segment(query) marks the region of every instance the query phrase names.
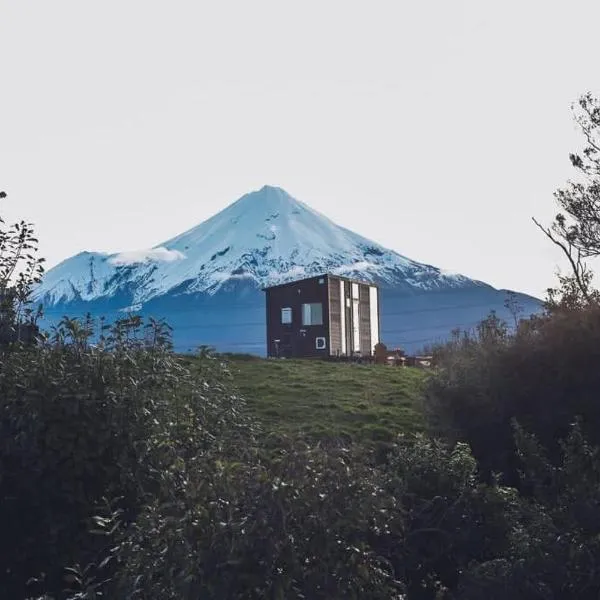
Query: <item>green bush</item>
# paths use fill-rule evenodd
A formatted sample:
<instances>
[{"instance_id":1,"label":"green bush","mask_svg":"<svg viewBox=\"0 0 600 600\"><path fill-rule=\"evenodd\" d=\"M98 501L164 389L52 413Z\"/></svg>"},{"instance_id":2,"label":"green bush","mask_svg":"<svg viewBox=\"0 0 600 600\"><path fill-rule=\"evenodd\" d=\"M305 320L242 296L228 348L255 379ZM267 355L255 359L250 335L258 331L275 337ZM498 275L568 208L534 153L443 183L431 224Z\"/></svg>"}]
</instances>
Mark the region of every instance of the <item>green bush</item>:
<instances>
[{"instance_id":1,"label":"green bush","mask_svg":"<svg viewBox=\"0 0 600 600\"><path fill-rule=\"evenodd\" d=\"M317 448L291 447L280 451L270 464L215 463L198 469L193 464L180 466L185 472L186 486L168 485L169 490L178 487L169 498L166 492L145 507L135 525L117 541L115 555L122 566L108 587L110 597L195 598L312 598L316 599L355 598L400 598L401 585L394 581L387 562L375 555L367 543L367 535L380 498L379 491L364 464L341 449L324 452Z\"/></svg>"},{"instance_id":2,"label":"green bush","mask_svg":"<svg viewBox=\"0 0 600 600\"><path fill-rule=\"evenodd\" d=\"M473 564L480 564L499 556L505 556L509 545L510 532L519 526L520 501L515 491L498 485L481 484L478 478L477 465L467 445L459 443L453 447L420 435L413 438L401 437L388 457L388 462L381 472L384 494L389 507L381 526L384 533L371 541L377 552L390 560L396 577L405 582L408 598L415 600L452 598L462 574Z\"/></svg>"},{"instance_id":3,"label":"green bush","mask_svg":"<svg viewBox=\"0 0 600 600\"><path fill-rule=\"evenodd\" d=\"M456 336L451 343L437 350L436 360L439 366L434 376L429 379L424 402L431 433L456 441L468 442L488 479L496 472L505 473L507 483L517 485L519 464L515 449L511 423L514 418L526 429L537 436L553 461L560 458L559 440L564 439L576 418L580 415L585 435L595 444L600 443L600 368L600 307L592 307L576 311L563 311L522 322L516 335L508 335L500 322L492 318L483 323L477 335L468 337Z\"/></svg>"},{"instance_id":4,"label":"green bush","mask_svg":"<svg viewBox=\"0 0 600 600\"><path fill-rule=\"evenodd\" d=\"M84 565L94 560L107 541L88 535L91 518L107 498L122 512L124 524L134 521L139 510L157 494L166 471L178 461L211 453L245 453L253 430L240 411L240 398L229 395L212 360L204 359L197 374L183 368L170 351L168 333L160 323L151 323L144 329L139 319L130 319L103 330L95 345L91 344L93 332L90 323L64 320L47 342L34 347L16 347L1 354L0 383L0 522L2 554L10 557L10 566L0 581L0 598L24 598L24 582L30 577L45 574L43 589L56 592L63 588L62 567L78 562Z\"/></svg>"},{"instance_id":5,"label":"green bush","mask_svg":"<svg viewBox=\"0 0 600 600\"><path fill-rule=\"evenodd\" d=\"M529 599L546 598L559 598L567 600L596 599L600 592L600 574L597 569L600 559L600 536L597 531L600 520L600 472L599 449L589 444L582 433L580 424L576 422L560 445L560 459L553 464L535 436L515 424L515 441L522 464L521 479L533 493L521 506L521 525L511 530L509 551L486 563L473 566L462 579L458 591L458 597L468 600L502 599L509 597Z\"/></svg>"},{"instance_id":6,"label":"green bush","mask_svg":"<svg viewBox=\"0 0 600 600\"><path fill-rule=\"evenodd\" d=\"M465 445L448 448L444 444L419 437L397 441L385 467L375 467L361 448L313 447L280 440L279 450L266 462L184 461L164 475L164 485L140 512L134 524L116 528L109 537L111 552L104 558L120 565L103 588L107 597L196 598L408 598L416 600L452 598L464 572L499 556L509 556L511 533L522 529L520 500L514 490L478 483L475 461ZM106 515L104 525L109 530L119 523L119 515Z\"/></svg>"}]
</instances>

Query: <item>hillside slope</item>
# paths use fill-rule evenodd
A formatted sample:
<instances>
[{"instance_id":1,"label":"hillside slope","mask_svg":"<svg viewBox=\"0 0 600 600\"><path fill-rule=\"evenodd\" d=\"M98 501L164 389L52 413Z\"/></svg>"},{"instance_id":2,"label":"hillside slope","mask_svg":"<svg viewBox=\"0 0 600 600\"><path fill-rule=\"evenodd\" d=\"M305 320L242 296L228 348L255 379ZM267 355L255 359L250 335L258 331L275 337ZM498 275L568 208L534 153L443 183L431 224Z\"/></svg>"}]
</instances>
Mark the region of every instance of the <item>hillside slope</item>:
<instances>
[{"instance_id":1,"label":"hillside slope","mask_svg":"<svg viewBox=\"0 0 600 600\"><path fill-rule=\"evenodd\" d=\"M264 434L288 435L313 440L340 438L367 441L391 441L398 433L410 433L422 430L423 421L419 406L420 389L428 373L419 369L372 365L362 365L320 361L247 359L232 357L227 360L233 383L247 401L250 412L261 424Z\"/></svg>"}]
</instances>

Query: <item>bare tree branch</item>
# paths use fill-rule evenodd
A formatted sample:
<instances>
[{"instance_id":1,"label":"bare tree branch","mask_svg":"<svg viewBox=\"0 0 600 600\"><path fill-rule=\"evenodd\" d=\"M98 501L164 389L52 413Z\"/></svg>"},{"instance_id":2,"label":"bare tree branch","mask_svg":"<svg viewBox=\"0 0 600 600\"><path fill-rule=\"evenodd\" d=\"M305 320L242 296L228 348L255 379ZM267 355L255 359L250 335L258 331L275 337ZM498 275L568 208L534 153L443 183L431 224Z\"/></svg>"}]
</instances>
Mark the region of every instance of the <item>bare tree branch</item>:
<instances>
[{"instance_id":1,"label":"bare tree branch","mask_svg":"<svg viewBox=\"0 0 600 600\"><path fill-rule=\"evenodd\" d=\"M576 258L573 257L574 248L573 244L567 241L562 241L556 238L550 229L543 226L533 217L531 218L541 231L556 245L561 249L569 261L578 287L586 301L591 302L592 300L584 275L586 270L586 266L581 259L581 252L575 248L576 252Z\"/></svg>"}]
</instances>

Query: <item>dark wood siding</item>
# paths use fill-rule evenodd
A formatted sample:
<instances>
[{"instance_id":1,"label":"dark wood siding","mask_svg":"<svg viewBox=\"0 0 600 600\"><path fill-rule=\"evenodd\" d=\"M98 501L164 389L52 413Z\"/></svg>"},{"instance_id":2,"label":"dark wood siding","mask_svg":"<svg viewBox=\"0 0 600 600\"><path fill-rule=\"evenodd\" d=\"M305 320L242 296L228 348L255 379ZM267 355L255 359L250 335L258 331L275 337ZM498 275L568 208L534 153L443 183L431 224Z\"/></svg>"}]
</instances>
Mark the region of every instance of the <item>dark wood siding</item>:
<instances>
[{"instance_id":1,"label":"dark wood siding","mask_svg":"<svg viewBox=\"0 0 600 600\"><path fill-rule=\"evenodd\" d=\"M340 290L340 279L330 277L328 281L329 293L329 321L330 343L330 354L335 355L342 354L342 341L341 316L342 304Z\"/></svg>"},{"instance_id":2,"label":"dark wood siding","mask_svg":"<svg viewBox=\"0 0 600 600\"><path fill-rule=\"evenodd\" d=\"M329 341L328 286L326 277L317 277L271 288L266 290L267 300L267 356L304 357L316 357L326 355L330 352ZM302 305L306 303L321 303L323 311L323 325L302 325ZM284 325L281 321L281 308L292 308L292 323ZM325 348L317 350L316 343L318 338L325 338L326 342Z\"/></svg>"},{"instance_id":3,"label":"dark wood siding","mask_svg":"<svg viewBox=\"0 0 600 600\"><path fill-rule=\"evenodd\" d=\"M360 336L360 351L362 355L368 355L372 353L371 342L370 317L370 303L369 286L360 284L359 287L359 315L360 322L359 326Z\"/></svg>"}]
</instances>

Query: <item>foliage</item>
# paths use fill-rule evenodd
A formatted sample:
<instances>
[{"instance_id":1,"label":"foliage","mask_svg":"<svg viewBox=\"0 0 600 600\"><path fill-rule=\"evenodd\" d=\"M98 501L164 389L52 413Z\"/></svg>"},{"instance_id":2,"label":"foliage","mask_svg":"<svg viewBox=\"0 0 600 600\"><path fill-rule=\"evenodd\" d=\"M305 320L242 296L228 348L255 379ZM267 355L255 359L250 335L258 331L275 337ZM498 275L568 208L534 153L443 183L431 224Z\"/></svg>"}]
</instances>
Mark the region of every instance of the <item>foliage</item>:
<instances>
[{"instance_id":1,"label":"foliage","mask_svg":"<svg viewBox=\"0 0 600 600\"><path fill-rule=\"evenodd\" d=\"M472 566L506 554L512 530L519 530L518 500L511 490L478 482L476 463L464 443L453 448L421 437L400 437L389 450L386 462L375 464L372 454L362 445L308 444L279 436L277 448L264 457L239 397L229 391L230 375L218 358L208 352L188 365L172 354L164 325L129 319L104 328L91 345L92 322L65 320L42 346L12 349L3 363L0 381L3 399L2 500L3 553L11 556L11 577L2 580L4 598L22 598L25 578L42 573L28 593L47 593L56 598L134 597L169 598L406 598L417 599L449 598Z\"/></svg>"},{"instance_id":2,"label":"foliage","mask_svg":"<svg viewBox=\"0 0 600 600\"><path fill-rule=\"evenodd\" d=\"M162 495L145 508L132 531L126 533L117 546L117 553L123 567L109 588L113 597L208 598L392 598L400 596L387 564L376 556L365 543L371 514L378 501L377 489L364 465L340 448L327 453L311 447L281 449L278 457L270 465L223 462L186 469L186 487L177 486L170 496Z\"/></svg>"},{"instance_id":3,"label":"foliage","mask_svg":"<svg viewBox=\"0 0 600 600\"><path fill-rule=\"evenodd\" d=\"M79 598L102 590L107 597L206 598L410 598L414 600L450 598L462 578L461 573L486 560L506 555L511 531L521 529L518 499L513 491L497 486L480 485L476 476L476 464L465 444L450 448L419 436L399 439L386 467L375 467L358 447L331 446L324 448L293 443L283 445L268 463L195 460L187 465L183 461L166 473L162 484L129 527L121 527L118 511L96 518L108 533L110 543L101 564L117 563L118 569L108 578L101 568L83 573L80 568L69 571L82 584Z\"/></svg>"},{"instance_id":4,"label":"foliage","mask_svg":"<svg viewBox=\"0 0 600 600\"><path fill-rule=\"evenodd\" d=\"M389 507L380 526L382 533L373 542L377 552L390 560L396 576L405 583L407 598L414 600L430 600L453 597L463 573L475 565L506 554L509 532L518 525L518 500L514 491L495 484L489 485L481 484L478 478L477 465L467 445L460 442L453 447L418 434L414 436L401 436L390 455L388 465L382 469L383 486Z\"/></svg>"},{"instance_id":5,"label":"foliage","mask_svg":"<svg viewBox=\"0 0 600 600\"><path fill-rule=\"evenodd\" d=\"M217 367L208 358L193 374L179 363L168 348L168 333L162 323L150 323L144 328L138 319L123 320L101 331L96 345L89 342L93 332L87 323L65 319L47 342L35 347L19 347L3 354L0 372L0 520L3 554L10 552L14 566L0 582L0 597L12 598L27 578L46 572L49 589L57 589L62 566L94 560L100 541L95 538L88 543L88 521L104 498L119 499L117 506L123 512L125 523L130 522L143 504L153 497L165 472L173 462L214 452L227 453L229 448L246 449L245 439L252 435L250 424L239 412L240 400L222 386Z\"/></svg>"},{"instance_id":6,"label":"foliage","mask_svg":"<svg viewBox=\"0 0 600 600\"><path fill-rule=\"evenodd\" d=\"M91 321L66 320L38 347L15 347L4 355L0 380L3 403L0 495L3 536L0 544L11 573L1 579L2 597L23 599L25 579L36 575L28 597L83 599L88 598L392 598L412 600L482 600L488 598L594 597L600 586L591 562L598 560L599 452L586 438L586 423L568 429L556 453L525 427L508 422L519 490L503 486L495 476L483 481L475 458L464 441L451 444L419 434L398 436L387 447L385 460L378 460L367 445L335 441L307 442L279 433L274 444L267 435L257 436L242 399L235 393L227 363L206 349L193 361L174 356L166 326L128 318L95 334ZM494 363L503 362L517 342L544 346L552 340L550 323L567 319L561 314L511 335L494 315L480 325L476 339L459 335L440 357L442 368L430 384L470 385L473 390L484 382L491 391L506 373L496 373ZM591 331L588 312L556 329L567 341L576 330ZM461 365L463 360L478 360L487 366L470 380Z\"/></svg>"},{"instance_id":7,"label":"foliage","mask_svg":"<svg viewBox=\"0 0 600 600\"><path fill-rule=\"evenodd\" d=\"M34 234L32 224L22 221L7 226L4 220L0 216L0 343L4 340L10 340L14 337L18 338L19 328L22 323L35 321L38 316L29 307L33 286L41 280L44 259L36 257L38 241ZM0 199L5 199L6 192L0 192Z\"/></svg>"},{"instance_id":8,"label":"foliage","mask_svg":"<svg viewBox=\"0 0 600 600\"><path fill-rule=\"evenodd\" d=\"M597 525L600 520L600 436L599 373L597 367L600 350L600 309L593 304L576 310L561 310L520 322L516 332L512 333L492 315L471 335L457 333L452 341L436 350L438 369L428 381L424 404L431 431L458 443L469 442L480 465L486 493L495 490L511 501L491 513L501 526L489 539L493 544L486 560L473 562L466 568L456 565L454 572L463 572L452 588L455 597L467 600L518 598L597 598L600 591L600 579L595 566L600 558L600 539ZM472 536L474 510L469 508L471 523L462 531ZM510 489L497 487L499 479L515 487ZM473 552L477 542L469 540L468 549ZM455 542L460 537L456 531L451 538Z\"/></svg>"},{"instance_id":9,"label":"foliage","mask_svg":"<svg viewBox=\"0 0 600 600\"><path fill-rule=\"evenodd\" d=\"M514 335L507 335L504 329L492 328L474 335L459 337L437 351L438 371L429 379L424 401L430 431L456 441L463 440L470 444L485 474L490 477L493 472L504 472L505 481L516 484L517 461L512 436L511 420L516 418L527 430L537 435L552 457L558 456L558 441L567 435L569 425L580 415L583 419L583 427L593 443L600 443L600 405L597 400L600 387L600 371L597 367L600 356L600 308L593 305L585 309L537 317L522 322Z\"/></svg>"},{"instance_id":10,"label":"foliage","mask_svg":"<svg viewBox=\"0 0 600 600\"><path fill-rule=\"evenodd\" d=\"M575 422L561 444L560 459L554 464L537 438L514 422L515 438L522 467L521 476L523 486L531 491L527 501L521 504L521 526L511 531L509 551L505 555L470 569L459 585L459 597L468 600L502 599L509 597L533 599L544 598L559 598L567 600L596 599L600 591L600 574L596 568L600 559L600 538L598 534L598 523L600 519L600 473L599 448L591 445L582 433L580 423Z\"/></svg>"},{"instance_id":11,"label":"foliage","mask_svg":"<svg viewBox=\"0 0 600 600\"><path fill-rule=\"evenodd\" d=\"M544 227L534 220L547 237L560 248L568 260L571 268L571 274L559 276L559 288L549 288L548 307L555 310L560 308L575 309L600 301L600 293L592 287L593 274L587 261L600 256L600 101L589 92L580 97L573 109L575 120L585 139L584 152L570 154L571 163L581 177L580 181L571 182L563 189L558 190L555 195L561 210L550 227Z\"/></svg>"}]
</instances>

